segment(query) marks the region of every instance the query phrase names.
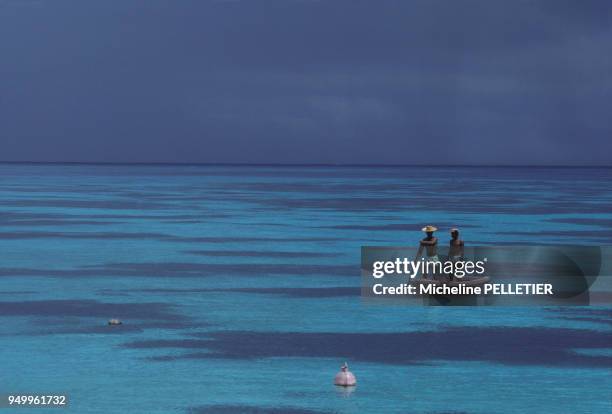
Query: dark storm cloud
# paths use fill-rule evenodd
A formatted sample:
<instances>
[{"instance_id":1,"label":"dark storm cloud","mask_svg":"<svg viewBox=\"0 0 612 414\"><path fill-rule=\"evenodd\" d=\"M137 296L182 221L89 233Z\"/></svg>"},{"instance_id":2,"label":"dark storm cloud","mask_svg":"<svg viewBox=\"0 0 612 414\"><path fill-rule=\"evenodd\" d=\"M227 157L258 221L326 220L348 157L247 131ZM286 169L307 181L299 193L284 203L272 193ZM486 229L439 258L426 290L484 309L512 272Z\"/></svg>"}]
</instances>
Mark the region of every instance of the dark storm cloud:
<instances>
[{"instance_id":1,"label":"dark storm cloud","mask_svg":"<svg viewBox=\"0 0 612 414\"><path fill-rule=\"evenodd\" d=\"M173 161L183 162L508 163L589 163L610 164L609 122L612 58L608 51L612 38L612 4L604 1L514 1L489 0L443 1L298 1L236 2L181 0L123 1L86 3L77 1L35 2L0 0L0 136L5 160Z\"/></svg>"}]
</instances>

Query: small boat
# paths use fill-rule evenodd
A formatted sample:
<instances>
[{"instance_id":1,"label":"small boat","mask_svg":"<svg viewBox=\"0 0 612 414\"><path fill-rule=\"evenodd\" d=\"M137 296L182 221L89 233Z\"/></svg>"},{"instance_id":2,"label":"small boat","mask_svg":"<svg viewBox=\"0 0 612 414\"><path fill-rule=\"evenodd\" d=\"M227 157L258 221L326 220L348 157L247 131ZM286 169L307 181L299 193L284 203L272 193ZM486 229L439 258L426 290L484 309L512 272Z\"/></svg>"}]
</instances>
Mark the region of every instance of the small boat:
<instances>
[{"instance_id":1,"label":"small boat","mask_svg":"<svg viewBox=\"0 0 612 414\"><path fill-rule=\"evenodd\" d=\"M122 324L121 320L115 318L108 320L108 325L111 326L122 325Z\"/></svg>"}]
</instances>

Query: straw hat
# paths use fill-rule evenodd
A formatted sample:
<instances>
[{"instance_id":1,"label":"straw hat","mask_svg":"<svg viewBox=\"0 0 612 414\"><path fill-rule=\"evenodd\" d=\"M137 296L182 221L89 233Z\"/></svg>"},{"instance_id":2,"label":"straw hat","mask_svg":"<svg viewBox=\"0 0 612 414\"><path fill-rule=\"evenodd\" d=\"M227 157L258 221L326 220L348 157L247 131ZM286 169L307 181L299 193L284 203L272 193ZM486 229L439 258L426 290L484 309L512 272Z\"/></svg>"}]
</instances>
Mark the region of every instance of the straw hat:
<instances>
[{"instance_id":1,"label":"straw hat","mask_svg":"<svg viewBox=\"0 0 612 414\"><path fill-rule=\"evenodd\" d=\"M423 233L424 232L433 232L437 231L437 227L429 225L428 225L422 228Z\"/></svg>"}]
</instances>

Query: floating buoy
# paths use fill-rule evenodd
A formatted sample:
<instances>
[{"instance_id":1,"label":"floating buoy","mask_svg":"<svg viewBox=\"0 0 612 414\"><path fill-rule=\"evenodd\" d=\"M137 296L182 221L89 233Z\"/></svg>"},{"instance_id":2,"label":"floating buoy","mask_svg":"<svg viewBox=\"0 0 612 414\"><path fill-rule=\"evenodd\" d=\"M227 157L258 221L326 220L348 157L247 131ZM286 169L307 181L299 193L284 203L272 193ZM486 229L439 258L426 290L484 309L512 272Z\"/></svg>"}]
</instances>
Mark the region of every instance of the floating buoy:
<instances>
[{"instance_id":1,"label":"floating buoy","mask_svg":"<svg viewBox=\"0 0 612 414\"><path fill-rule=\"evenodd\" d=\"M348 370L348 364L345 362L341 367L341 371L336 374L334 381L334 385L346 387L352 386L356 386L356 379L353 373Z\"/></svg>"},{"instance_id":2,"label":"floating buoy","mask_svg":"<svg viewBox=\"0 0 612 414\"><path fill-rule=\"evenodd\" d=\"M122 325L122 322L118 319L113 318L108 321L108 325Z\"/></svg>"}]
</instances>

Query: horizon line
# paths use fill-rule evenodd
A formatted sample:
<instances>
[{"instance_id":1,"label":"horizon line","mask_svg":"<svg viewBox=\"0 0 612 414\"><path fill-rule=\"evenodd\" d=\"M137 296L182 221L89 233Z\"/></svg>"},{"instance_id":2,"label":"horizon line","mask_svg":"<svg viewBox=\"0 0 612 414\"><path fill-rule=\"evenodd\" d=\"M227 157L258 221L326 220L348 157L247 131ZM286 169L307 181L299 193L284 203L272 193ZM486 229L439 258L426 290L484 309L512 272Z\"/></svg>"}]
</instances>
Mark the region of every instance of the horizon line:
<instances>
[{"instance_id":1,"label":"horizon line","mask_svg":"<svg viewBox=\"0 0 612 414\"><path fill-rule=\"evenodd\" d=\"M612 168L612 165L553 164L548 165L546 164L386 164L364 163L253 163L231 162L125 162L103 161L8 161L0 160L0 164L27 165L88 165L111 166L218 166L255 167L346 167L369 168L410 168L435 167L486 168Z\"/></svg>"}]
</instances>

